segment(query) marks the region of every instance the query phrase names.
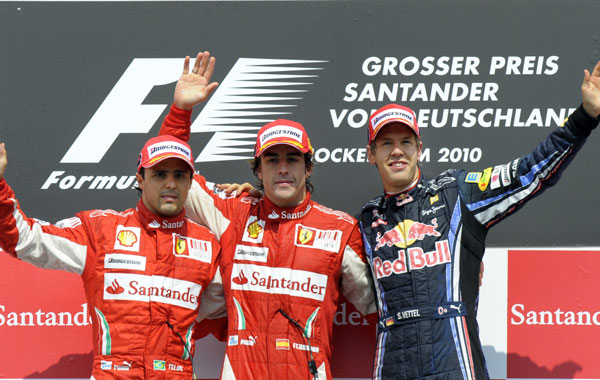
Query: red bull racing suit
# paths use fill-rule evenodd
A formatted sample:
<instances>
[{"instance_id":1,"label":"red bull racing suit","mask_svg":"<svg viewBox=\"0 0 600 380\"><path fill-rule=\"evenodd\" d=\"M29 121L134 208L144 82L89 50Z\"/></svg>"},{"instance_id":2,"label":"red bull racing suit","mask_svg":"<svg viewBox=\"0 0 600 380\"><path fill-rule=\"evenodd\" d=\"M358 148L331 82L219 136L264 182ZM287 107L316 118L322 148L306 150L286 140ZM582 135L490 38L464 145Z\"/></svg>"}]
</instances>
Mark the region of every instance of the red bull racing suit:
<instances>
[{"instance_id":1,"label":"red bull racing suit","mask_svg":"<svg viewBox=\"0 0 600 380\"><path fill-rule=\"evenodd\" d=\"M136 208L118 212L111 210L98 210L79 212L75 217L61 221L54 225L27 217L21 210L13 192L4 179L0 179L0 247L7 253L39 267L63 270L76 273L82 277L89 309L92 317L93 353L92 379L192 379L192 357L194 350L192 335L201 295L217 271L217 259L220 246L210 230L185 219L185 211L171 218L164 218L150 212L140 199Z\"/></svg>"},{"instance_id":2,"label":"red bull racing suit","mask_svg":"<svg viewBox=\"0 0 600 380\"><path fill-rule=\"evenodd\" d=\"M529 200L557 182L561 174L598 122L579 107L570 117L565 126L554 131L529 154L502 165L487 168L479 172L448 170L432 180L420 179L416 186L405 192L394 196L379 196L363 206L359 220L367 253L375 279L379 315L378 336L373 379L461 379L468 380L489 378L479 338L476 318L479 289L478 273L485 248L485 238L490 227L521 207Z\"/></svg>"},{"instance_id":3,"label":"red bull racing suit","mask_svg":"<svg viewBox=\"0 0 600 380\"><path fill-rule=\"evenodd\" d=\"M293 208L279 208L266 197L261 199L246 197L239 198L225 197L223 193L215 192L202 176L196 175L185 206L189 217L206 225L216 234L222 245L220 268L228 318L227 345L221 379L312 379L308 361L313 358L318 379L332 379L330 362L333 321L341 292L363 314L375 312L375 305L373 285L356 220L348 214L328 208L312 201L308 192L305 201ZM184 140L189 139L190 113L173 107L166 119L160 133L176 136Z\"/></svg>"}]
</instances>

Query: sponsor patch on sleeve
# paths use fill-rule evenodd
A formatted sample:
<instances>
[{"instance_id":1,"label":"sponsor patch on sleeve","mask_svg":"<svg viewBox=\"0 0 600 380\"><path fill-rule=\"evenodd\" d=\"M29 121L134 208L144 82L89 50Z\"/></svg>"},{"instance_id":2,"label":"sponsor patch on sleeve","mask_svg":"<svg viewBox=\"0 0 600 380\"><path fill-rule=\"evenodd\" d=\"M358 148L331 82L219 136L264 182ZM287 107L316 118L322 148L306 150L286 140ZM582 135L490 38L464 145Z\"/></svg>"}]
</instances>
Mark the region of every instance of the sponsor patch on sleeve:
<instances>
[{"instance_id":1,"label":"sponsor patch on sleeve","mask_svg":"<svg viewBox=\"0 0 600 380\"><path fill-rule=\"evenodd\" d=\"M500 178L501 166L495 166L493 169L491 176L490 185L490 189L494 190L500 187Z\"/></svg>"},{"instance_id":2,"label":"sponsor patch on sleeve","mask_svg":"<svg viewBox=\"0 0 600 380\"><path fill-rule=\"evenodd\" d=\"M480 180L482 176L482 173L480 172L468 172L465 178L465 182L468 183L479 183Z\"/></svg>"},{"instance_id":3,"label":"sponsor patch on sleeve","mask_svg":"<svg viewBox=\"0 0 600 380\"><path fill-rule=\"evenodd\" d=\"M479 188L481 191L485 191L487 188L490 181L492 169L492 167L487 167L483 172L478 184Z\"/></svg>"},{"instance_id":4,"label":"sponsor patch on sleeve","mask_svg":"<svg viewBox=\"0 0 600 380\"><path fill-rule=\"evenodd\" d=\"M501 175L502 185L505 187L510 185L511 183L510 167L510 163L503 165L501 169Z\"/></svg>"},{"instance_id":5,"label":"sponsor patch on sleeve","mask_svg":"<svg viewBox=\"0 0 600 380\"><path fill-rule=\"evenodd\" d=\"M55 225L60 228L74 228L82 224L80 218L76 217L71 217L73 218L64 219L60 221L58 221Z\"/></svg>"}]
</instances>

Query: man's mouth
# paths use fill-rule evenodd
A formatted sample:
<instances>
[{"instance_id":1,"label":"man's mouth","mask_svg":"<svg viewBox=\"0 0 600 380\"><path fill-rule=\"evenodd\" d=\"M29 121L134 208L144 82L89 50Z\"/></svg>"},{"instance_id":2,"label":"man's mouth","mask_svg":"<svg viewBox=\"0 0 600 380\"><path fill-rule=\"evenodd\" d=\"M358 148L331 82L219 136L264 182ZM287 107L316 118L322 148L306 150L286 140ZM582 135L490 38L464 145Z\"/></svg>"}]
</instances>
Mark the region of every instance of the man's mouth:
<instances>
[{"instance_id":1,"label":"man's mouth","mask_svg":"<svg viewBox=\"0 0 600 380\"><path fill-rule=\"evenodd\" d=\"M404 169L409 165L405 162L399 161L394 161L388 164L392 169L393 170L402 170Z\"/></svg>"},{"instance_id":2,"label":"man's mouth","mask_svg":"<svg viewBox=\"0 0 600 380\"><path fill-rule=\"evenodd\" d=\"M161 194L161 199L168 202L171 201L175 201L178 197L178 195L177 194L173 194L169 193L170 194Z\"/></svg>"}]
</instances>

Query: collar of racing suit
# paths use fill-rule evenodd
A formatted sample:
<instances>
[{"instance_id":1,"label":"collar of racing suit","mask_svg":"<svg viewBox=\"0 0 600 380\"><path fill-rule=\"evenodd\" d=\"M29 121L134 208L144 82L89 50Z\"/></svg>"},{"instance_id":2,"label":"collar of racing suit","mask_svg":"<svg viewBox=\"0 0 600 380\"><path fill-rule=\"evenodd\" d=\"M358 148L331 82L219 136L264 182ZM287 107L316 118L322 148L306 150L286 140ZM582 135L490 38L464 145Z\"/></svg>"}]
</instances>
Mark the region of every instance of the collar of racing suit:
<instances>
[{"instance_id":1,"label":"collar of racing suit","mask_svg":"<svg viewBox=\"0 0 600 380\"><path fill-rule=\"evenodd\" d=\"M147 209L142 200L140 199L136 207L142 225L149 230L161 230L173 232L182 232L185 225L185 210L183 210L178 214L172 217L164 217L156 214Z\"/></svg>"},{"instance_id":2,"label":"collar of racing suit","mask_svg":"<svg viewBox=\"0 0 600 380\"><path fill-rule=\"evenodd\" d=\"M404 189L398 192L393 193L389 193L384 190L385 199L386 198L394 197L403 193L408 193L416 187L420 183L422 179L422 175L420 167L417 167L418 173L417 178Z\"/></svg>"},{"instance_id":3,"label":"collar of racing suit","mask_svg":"<svg viewBox=\"0 0 600 380\"><path fill-rule=\"evenodd\" d=\"M310 203L311 201L310 193L308 191L304 200L298 205L294 207L278 207L265 195L262 200L263 204L260 213L260 218L263 220L286 220L299 219L308 214L312 207Z\"/></svg>"}]
</instances>

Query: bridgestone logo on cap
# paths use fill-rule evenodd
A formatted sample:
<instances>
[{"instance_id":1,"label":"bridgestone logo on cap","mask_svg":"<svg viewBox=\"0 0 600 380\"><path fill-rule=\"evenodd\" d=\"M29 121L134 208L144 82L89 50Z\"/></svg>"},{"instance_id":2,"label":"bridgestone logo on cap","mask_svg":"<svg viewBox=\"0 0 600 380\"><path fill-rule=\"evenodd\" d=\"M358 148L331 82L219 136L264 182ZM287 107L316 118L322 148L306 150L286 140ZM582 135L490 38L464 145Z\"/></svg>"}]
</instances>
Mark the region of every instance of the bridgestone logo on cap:
<instances>
[{"instance_id":1,"label":"bridgestone logo on cap","mask_svg":"<svg viewBox=\"0 0 600 380\"><path fill-rule=\"evenodd\" d=\"M152 145L148 147L148 157L151 159L156 156L160 154L169 153L176 153L184 156L191 161L191 152L188 148L181 144L174 142L161 142Z\"/></svg>"},{"instance_id":2,"label":"bridgestone logo on cap","mask_svg":"<svg viewBox=\"0 0 600 380\"><path fill-rule=\"evenodd\" d=\"M288 126L276 126L270 128L264 133L260 136L260 142L262 146L268 141L272 139L279 138L283 137L290 138L297 141L302 144L303 135L302 131L296 128Z\"/></svg>"},{"instance_id":3,"label":"bridgestone logo on cap","mask_svg":"<svg viewBox=\"0 0 600 380\"><path fill-rule=\"evenodd\" d=\"M388 110L384 113L373 118L372 125L373 129L375 130L379 124L387 120L392 119L396 119L400 118L405 119L412 125L414 125L414 119L412 114L400 109L391 109L393 110Z\"/></svg>"}]
</instances>

